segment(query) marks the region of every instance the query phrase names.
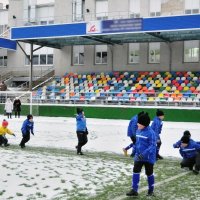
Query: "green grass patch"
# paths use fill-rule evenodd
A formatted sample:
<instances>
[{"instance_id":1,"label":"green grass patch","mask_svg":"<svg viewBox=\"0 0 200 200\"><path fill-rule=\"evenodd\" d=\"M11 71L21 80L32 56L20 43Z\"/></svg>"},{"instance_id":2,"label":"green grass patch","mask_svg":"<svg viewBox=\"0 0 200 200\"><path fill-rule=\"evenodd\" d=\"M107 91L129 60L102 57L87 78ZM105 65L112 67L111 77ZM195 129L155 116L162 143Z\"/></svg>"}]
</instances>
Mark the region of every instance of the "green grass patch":
<instances>
[{"instance_id":1,"label":"green grass patch","mask_svg":"<svg viewBox=\"0 0 200 200\"><path fill-rule=\"evenodd\" d=\"M151 199L158 200L164 200L184 199L200 200L200 186L199 182L200 178L200 175L195 175L191 172L173 180L165 181L186 171L180 168L179 159L171 158L166 158L163 160L159 160L155 165L154 169L155 179L155 183L160 183L160 185L155 187L155 196ZM66 199L77 200L130 200L133 198L127 198L125 194L131 189L132 169L130 169L129 176L122 172L118 172L120 173L119 179L113 176L113 181L104 181L102 186L98 188L99 181L97 180L99 179L98 175L104 174L106 172L106 168L100 167L98 171L94 177L89 177L90 173L91 172L84 172L83 176L86 177L88 176L90 181L93 181L93 185L96 186L96 192L93 196L85 193L86 189L92 185L88 184L82 187L70 181L73 185L73 190L62 189L61 192L59 187L54 189L59 191L59 197L52 199L53 200L64 200ZM107 161L116 162L121 162L128 165L133 164L132 158L121 155L115 154L111 154L104 152L99 153L95 152L85 152L85 155L81 157L82 160L87 159L97 164L99 159L101 159L101 162L106 163ZM63 149L36 147L27 147L23 152L34 155L38 154L49 155L57 157L66 157L72 159L77 157L76 152L71 150ZM143 189L148 186L147 185L146 175L141 176L139 195L137 199L140 200L145 200L150 198L146 196L147 189ZM9 147L10 150L19 151L19 155L21 151L17 146L13 145ZM59 178L60 172L53 170L57 174L47 178ZM112 164L110 164L110 168L116 173L117 169L112 169ZM35 195L38 197L44 196L40 193ZM60 179L61 183L65 183L65 179ZM17 196L20 196L20 193L16 193ZM71 173L67 171L68 175ZM43 177L41 180L45 180ZM46 185L44 188L48 188ZM141 173L144 174L144 171ZM0 195L2 195L1 191Z\"/></svg>"}]
</instances>

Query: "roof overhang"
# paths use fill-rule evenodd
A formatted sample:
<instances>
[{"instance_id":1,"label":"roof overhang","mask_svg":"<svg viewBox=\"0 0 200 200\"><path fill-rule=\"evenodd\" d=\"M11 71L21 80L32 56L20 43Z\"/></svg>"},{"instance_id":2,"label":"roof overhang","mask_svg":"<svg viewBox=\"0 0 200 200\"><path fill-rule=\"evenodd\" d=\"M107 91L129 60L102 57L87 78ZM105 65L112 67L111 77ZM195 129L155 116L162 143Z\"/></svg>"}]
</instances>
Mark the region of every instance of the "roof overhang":
<instances>
[{"instance_id":1,"label":"roof overhang","mask_svg":"<svg viewBox=\"0 0 200 200\"><path fill-rule=\"evenodd\" d=\"M55 48L63 48L64 46L81 45L89 45L108 44L113 45L118 44L120 45L125 43L148 42L169 42L191 40L200 40L200 14L194 15L170 16L166 17L144 18L135 18L112 20L106 20L90 22L86 23L58 24L41 26L42 25L35 26L31 26L15 27L11 29L11 39L17 41Z\"/></svg>"},{"instance_id":2,"label":"roof overhang","mask_svg":"<svg viewBox=\"0 0 200 200\"><path fill-rule=\"evenodd\" d=\"M16 49L16 41L8 40L10 39L0 38L0 49L6 49L15 51Z\"/></svg>"}]
</instances>

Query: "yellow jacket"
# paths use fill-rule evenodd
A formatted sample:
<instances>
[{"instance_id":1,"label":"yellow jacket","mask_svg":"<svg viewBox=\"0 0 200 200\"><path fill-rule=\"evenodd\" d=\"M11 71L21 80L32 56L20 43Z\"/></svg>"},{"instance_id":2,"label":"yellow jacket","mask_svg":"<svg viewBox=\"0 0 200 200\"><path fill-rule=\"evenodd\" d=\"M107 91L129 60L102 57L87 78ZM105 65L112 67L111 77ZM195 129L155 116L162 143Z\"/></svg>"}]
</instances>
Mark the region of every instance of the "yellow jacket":
<instances>
[{"instance_id":1,"label":"yellow jacket","mask_svg":"<svg viewBox=\"0 0 200 200\"><path fill-rule=\"evenodd\" d=\"M0 136L5 136L3 135L8 134L12 135L14 133L12 131L5 127L0 126Z\"/></svg>"}]
</instances>

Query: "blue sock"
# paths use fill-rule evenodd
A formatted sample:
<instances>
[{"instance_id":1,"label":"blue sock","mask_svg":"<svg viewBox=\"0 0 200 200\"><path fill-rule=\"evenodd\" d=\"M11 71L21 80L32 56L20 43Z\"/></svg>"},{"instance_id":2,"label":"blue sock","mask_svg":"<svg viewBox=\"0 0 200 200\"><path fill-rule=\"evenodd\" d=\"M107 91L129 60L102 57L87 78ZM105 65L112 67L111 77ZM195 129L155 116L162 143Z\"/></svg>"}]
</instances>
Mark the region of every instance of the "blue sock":
<instances>
[{"instance_id":1,"label":"blue sock","mask_svg":"<svg viewBox=\"0 0 200 200\"><path fill-rule=\"evenodd\" d=\"M133 173L132 180L132 188L135 189L133 190L137 192L138 190L140 178L140 173Z\"/></svg>"},{"instance_id":2,"label":"blue sock","mask_svg":"<svg viewBox=\"0 0 200 200\"><path fill-rule=\"evenodd\" d=\"M154 190L154 174L152 174L152 175L147 177L148 180L149 192L153 192Z\"/></svg>"}]
</instances>

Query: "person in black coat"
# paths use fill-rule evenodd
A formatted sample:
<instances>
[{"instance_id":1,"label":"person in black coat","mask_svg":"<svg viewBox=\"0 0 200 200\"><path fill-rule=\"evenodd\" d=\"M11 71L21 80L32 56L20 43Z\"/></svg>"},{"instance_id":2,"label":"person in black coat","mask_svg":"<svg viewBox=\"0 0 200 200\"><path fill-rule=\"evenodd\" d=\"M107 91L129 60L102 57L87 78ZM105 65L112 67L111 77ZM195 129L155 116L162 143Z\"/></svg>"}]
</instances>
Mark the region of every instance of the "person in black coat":
<instances>
[{"instance_id":1,"label":"person in black coat","mask_svg":"<svg viewBox=\"0 0 200 200\"><path fill-rule=\"evenodd\" d=\"M15 116L16 119L17 115L19 119L20 118L21 106L21 102L19 98L17 97L16 97L13 104Z\"/></svg>"}]
</instances>

